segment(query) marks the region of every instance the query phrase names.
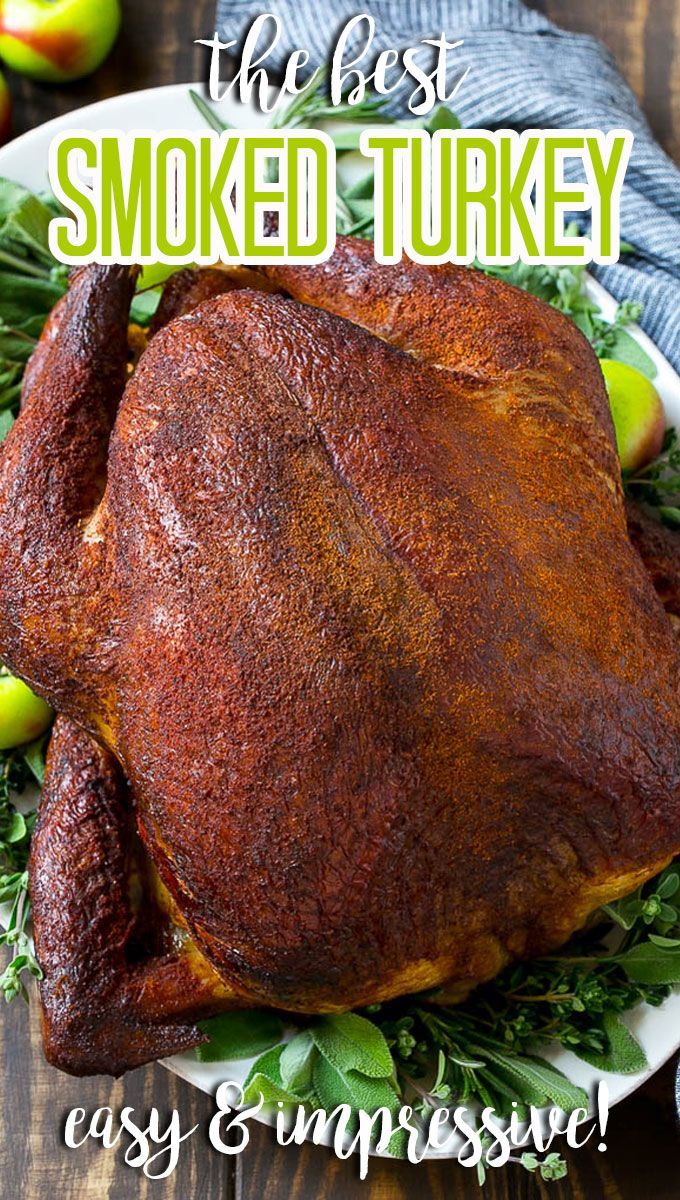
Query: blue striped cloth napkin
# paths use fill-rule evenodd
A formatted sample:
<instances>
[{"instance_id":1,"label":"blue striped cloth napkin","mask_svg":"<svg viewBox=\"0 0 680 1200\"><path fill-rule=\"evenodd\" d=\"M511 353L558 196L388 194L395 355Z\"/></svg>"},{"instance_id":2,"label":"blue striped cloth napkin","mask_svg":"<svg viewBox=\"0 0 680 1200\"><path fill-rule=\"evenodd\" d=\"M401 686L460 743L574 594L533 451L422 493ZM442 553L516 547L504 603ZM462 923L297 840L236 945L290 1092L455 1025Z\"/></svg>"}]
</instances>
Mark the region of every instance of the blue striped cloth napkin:
<instances>
[{"instance_id":1,"label":"blue striped cloth napkin","mask_svg":"<svg viewBox=\"0 0 680 1200\"><path fill-rule=\"evenodd\" d=\"M268 5L250 0L217 0L217 23L223 37L238 38L260 12L273 12L281 19L282 38L267 63L271 68L284 62L291 49L304 48L310 52L310 67L327 61L341 28L355 14L368 11L376 20L374 51L418 45L423 38L446 34L449 42L463 38L463 47L451 53L451 85L465 67L471 68L452 105L464 126L528 128L628 128L634 132L635 142L621 200L621 237L635 246L636 253L609 267L595 267L593 273L617 298L639 300L645 305L641 325L680 373L680 172L655 140L631 90L623 80L609 52L592 36L564 32L517 0L370 0L361 8L352 0L272 0ZM397 101L394 110L404 113L411 88Z\"/></svg>"}]
</instances>

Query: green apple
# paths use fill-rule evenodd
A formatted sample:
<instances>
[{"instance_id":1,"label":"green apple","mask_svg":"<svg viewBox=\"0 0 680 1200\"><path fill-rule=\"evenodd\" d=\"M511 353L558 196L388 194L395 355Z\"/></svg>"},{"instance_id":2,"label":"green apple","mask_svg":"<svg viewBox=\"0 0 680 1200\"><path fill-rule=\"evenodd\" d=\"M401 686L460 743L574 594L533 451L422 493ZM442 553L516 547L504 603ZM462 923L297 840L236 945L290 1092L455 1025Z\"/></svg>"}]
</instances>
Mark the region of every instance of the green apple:
<instances>
[{"instance_id":1,"label":"green apple","mask_svg":"<svg viewBox=\"0 0 680 1200\"><path fill-rule=\"evenodd\" d=\"M665 431L665 417L662 402L656 389L649 379L637 369L625 363L603 358L600 362L608 394L615 430L618 453L622 468L626 470L638 470L656 457L661 452Z\"/></svg>"},{"instance_id":2,"label":"green apple","mask_svg":"<svg viewBox=\"0 0 680 1200\"><path fill-rule=\"evenodd\" d=\"M4 77L0 73L0 145L7 141L10 135L11 115L11 103L9 91Z\"/></svg>"},{"instance_id":3,"label":"green apple","mask_svg":"<svg viewBox=\"0 0 680 1200\"><path fill-rule=\"evenodd\" d=\"M32 741L38 737L48 728L53 716L52 710L46 702L37 696L20 680L6 672L0 675L0 750L5 750Z\"/></svg>"},{"instance_id":4,"label":"green apple","mask_svg":"<svg viewBox=\"0 0 680 1200\"><path fill-rule=\"evenodd\" d=\"M0 0L0 56L9 67L20 73L44 82L66 82L77 79L94 71L109 53L120 27L121 13L119 0Z\"/></svg>"}]
</instances>

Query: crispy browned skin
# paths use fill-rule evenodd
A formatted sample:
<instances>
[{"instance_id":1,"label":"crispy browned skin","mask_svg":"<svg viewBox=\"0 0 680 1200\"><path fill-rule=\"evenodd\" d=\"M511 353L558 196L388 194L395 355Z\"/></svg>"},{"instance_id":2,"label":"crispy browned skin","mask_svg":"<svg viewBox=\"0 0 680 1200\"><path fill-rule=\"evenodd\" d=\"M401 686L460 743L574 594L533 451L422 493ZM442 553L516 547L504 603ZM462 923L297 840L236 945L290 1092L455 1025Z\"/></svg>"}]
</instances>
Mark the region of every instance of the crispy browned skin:
<instances>
[{"instance_id":1,"label":"crispy browned skin","mask_svg":"<svg viewBox=\"0 0 680 1200\"><path fill-rule=\"evenodd\" d=\"M156 334L127 387L110 442L102 397L116 374L115 346L127 323L127 272L93 267L78 273L22 415L6 441L0 490L0 651L10 666L113 749L131 782L146 846L198 944L231 986L250 999L300 1011L340 1010L449 980L463 990L517 956L554 948L602 901L628 891L680 848L680 721L677 708L678 652L667 618L628 539L611 422L599 367L588 345L566 319L533 298L464 268L378 267L369 246L346 238L327 266L269 271L274 281L303 302L241 290L215 298ZM92 475L108 454L106 494L93 513Z\"/></svg>"},{"instance_id":2,"label":"crispy browned skin","mask_svg":"<svg viewBox=\"0 0 680 1200\"><path fill-rule=\"evenodd\" d=\"M149 326L149 332L151 336L171 320L188 312L214 296L238 289L248 288L272 292L277 290L275 285L271 283L262 275L245 267L228 269L220 268L187 268L171 275L165 285L159 306Z\"/></svg>"},{"instance_id":3,"label":"crispy browned skin","mask_svg":"<svg viewBox=\"0 0 680 1200\"><path fill-rule=\"evenodd\" d=\"M230 1006L226 989L212 969L194 953L183 932L172 928L156 907L149 874L139 852L127 790L114 758L68 720L59 716L52 736L39 818L32 844L30 877L36 951L44 974L40 984L43 1039L46 1055L51 1063L74 1074L115 1073L188 1048L203 1040L201 1033L191 1022Z\"/></svg>"},{"instance_id":4,"label":"crispy browned skin","mask_svg":"<svg viewBox=\"0 0 680 1200\"><path fill-rule=\"evenodd\" d=\"M680 538L677 533L665 527L646 512L643 507L628 499L626 505L628 530L631 541L639 553L652 581L653 585L667 612L676 618L680 618Z\"/></svg>"}]
</instances>

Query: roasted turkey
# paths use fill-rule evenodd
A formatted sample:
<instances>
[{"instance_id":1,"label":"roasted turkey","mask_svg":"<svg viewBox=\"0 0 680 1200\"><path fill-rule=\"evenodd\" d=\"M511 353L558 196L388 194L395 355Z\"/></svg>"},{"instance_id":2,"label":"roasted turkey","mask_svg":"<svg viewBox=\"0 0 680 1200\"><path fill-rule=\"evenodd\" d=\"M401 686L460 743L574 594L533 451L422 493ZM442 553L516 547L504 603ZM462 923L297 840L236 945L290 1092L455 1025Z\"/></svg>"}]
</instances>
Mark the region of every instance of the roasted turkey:
<instances>
[{"instance_id":1,"label":"roasted turkey","mask_svg":"<svg viewBox=\"0 0 680 1200\"><path fill-rule=\"evenodd\" d=\"M629 534L607 397L596 357L573 323L542 302L470 268L377 265L369 242L341 238L325 266L269 268L260 275L186 274L172 284L146 347L129 379L127 333L134 269L92 266L76 271L28 366L21 414L2 448L0 476L0 657L59 711L31 868L47 1054L65 1070L115 1072L199 1042L195 1020L233 1005L265 1005L301 1013L344 1010L439 985L455 1000L512 960L557 948L601 904L633 889L680 851L680 654L673 629Z\"/></svg>"}]
</instances>

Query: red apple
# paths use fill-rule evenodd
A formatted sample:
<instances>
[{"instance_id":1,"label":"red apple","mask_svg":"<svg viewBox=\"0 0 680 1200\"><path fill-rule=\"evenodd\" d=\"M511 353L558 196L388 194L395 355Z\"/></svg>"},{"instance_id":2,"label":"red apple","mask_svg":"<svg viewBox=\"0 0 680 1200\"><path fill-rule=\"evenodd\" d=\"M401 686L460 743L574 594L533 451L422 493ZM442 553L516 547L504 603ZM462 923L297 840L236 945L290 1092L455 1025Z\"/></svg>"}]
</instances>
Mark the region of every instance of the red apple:
<instances>
[{"instance_id":1,"label":"red apple","mask_svg":"<svg viewBox=\"0 0 680 1200\"><path fill-rule=\"evenodd\" d=\"M91 73L100 65L110 51L120 26L121 14L119 0L0 0L0 56L9 67L18 72L44 82L67 82Z\"/></svg>"},{"instance_id":2,"label":"red apple","mask_svg":"<svg viewBox=\"0 0 680 1200\"><path fill-rule=\"evenodd\" d=\"M9 91L4 77L0 73L0 145L7 141L10 135L11 117L11 103Z\"/></svg>"}]
</instances>

